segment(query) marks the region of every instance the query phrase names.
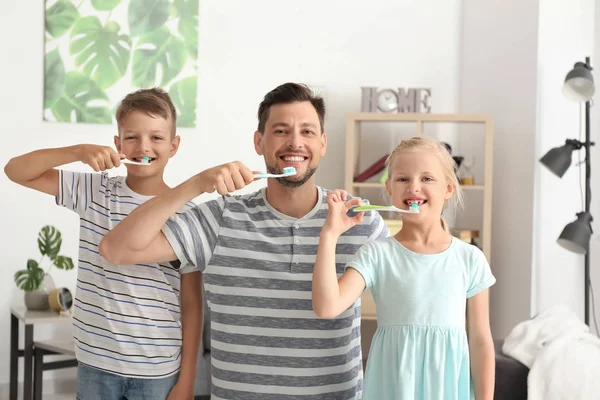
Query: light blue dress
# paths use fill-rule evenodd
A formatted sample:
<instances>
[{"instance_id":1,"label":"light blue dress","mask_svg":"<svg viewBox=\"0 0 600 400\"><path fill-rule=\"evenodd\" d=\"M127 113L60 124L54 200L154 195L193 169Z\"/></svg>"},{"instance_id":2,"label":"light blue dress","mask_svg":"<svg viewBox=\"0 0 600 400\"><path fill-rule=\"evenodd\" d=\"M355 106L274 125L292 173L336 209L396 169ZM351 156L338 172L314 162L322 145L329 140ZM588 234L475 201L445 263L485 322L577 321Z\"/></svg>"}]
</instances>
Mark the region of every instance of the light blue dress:
<instances>
[{"instance_id":1,"label":"light blue dress","mask_svg":"<svg viewBox=\"0 0 600 400\"><path fill-rule=\"evenodd\" d=\"M371 289L377 307L378 327L373 338L368 358L362 400L469 400L474 398L470 375L468 342L466 332L466 299L493 285L495 281L483 252L475 246L454 238L446 250L437 254L418 254L401 245L393 236L364 245L345 268L353 267L364 277L367 289Z\"/></svg>"}]
</instances>

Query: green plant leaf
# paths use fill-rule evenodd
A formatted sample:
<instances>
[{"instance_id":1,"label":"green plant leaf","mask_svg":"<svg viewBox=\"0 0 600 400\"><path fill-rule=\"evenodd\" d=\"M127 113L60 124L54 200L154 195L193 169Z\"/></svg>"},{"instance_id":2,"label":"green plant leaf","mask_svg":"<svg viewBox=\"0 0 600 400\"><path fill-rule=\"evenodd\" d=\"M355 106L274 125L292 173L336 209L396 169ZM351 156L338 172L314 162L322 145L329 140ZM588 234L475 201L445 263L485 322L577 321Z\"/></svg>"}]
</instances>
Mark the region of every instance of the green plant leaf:
<instances>
[{"instance_id":1,"label":"green plant leaf","mask_svg":"<svg viewBox=\"0 0 600 400\"><path fill-rule=\"evenodd\" d=\"M75 64L77 68L83 66L83 72L93 80L103 89L110 87L126 74L130 56L131 42L129 36L123 34L119 35L120 27L115 21L109 21L103 28L96 16L90 16L77 20L71 32L71 40L69 50L71 55L75 55Z\"/></svg>"},{"instance_id":2,"label":"green plant leaf","mask_svg":"<svg viewBox=\"0 0 600 400\"><path fill-rule=\"evenodd\" d=\"M33 270L37 268L39 268L38 262L37 261L32 259L28 259L27 264L27 270Z\"/></svg>"},{"instance_id":3,"label":"green plant leaf","mask_svg":"<svg viewBox=\"0 0 600 400\"><path fill-rule=\"evenodd\" d=\"M145 35L140 38L133 53L132 78L132 85L139 87L166 86L184 67L187 55L184 43L182 40L172 35L168 28L163 27ZM157 78L159 65L162 76L159 83Z\"/></svg>"},{"instance_id":4,"label":"green plant leaf","mask_svg":"<svg viewBox=\"0 0 600 400\"><path fill-rule=\"evenodd\" d=\"M14 280L18 288L25 291L33 291L39 288L43 282L45 274L44 270L38 267L33 269L26 269L17 271L14 275Z\"/></svg>"},{"instance_id":5,"label":"green plant leaf","mask_svg":"<svg viewBox=\"0 0 600 400\"><path fill-rule=\"evenodd\" d=\"M96 10L103 11L108 11L113 9L122 1L120 0L91 0L92 5Z\"/></svg>"},{"instance_id":6,"label":"green plant leaf","mask_svg":"<svg viewBox=\"0 0 600 400\"><path fill-rule=\"evenodd\" d=\"M58 49L54 49L45 55L45 66L44 89L44 108L50 108L58 99L64 90L65 84L65 70L63 62Z\"/></svg>"},{"instance_id":7,"label":"green plant leaf","mask_svg":"<svg viewBox=\"0 0 600 400\"><path fill-rule=\"evenodd\" d=\"M72 259L69 257L62 256L58 256L52 261L54 261L54 265L59 269L64 270L71 270L75 267L74 266Z\"/></svg>"},{"instance_id":8,"label":"green plant leaf","mask_svg":"<svg viewBox=\"0 0 600 400\"><path fill-rule=\"evenodd\" d=\"M66 82L65 89L61 97L51 108L53 114L57 121L62 122L80 122L110 124L112 121L112 115L108 101L107 95L88 77L77 71L68 71L66 78Z\"/></svg>"},{"instance_id":9,"label":"green plant leaf","mask_svg":"<svg viewBox=\"0 0 600 400\"><path fill-rule=\"evenodd\" d=\"M38 235L38 246L41 254L53 259L57 256L60 250L62 242L62 237L60 231L52 226L48 225L43 227L40 231Z\"/></svg>"},{"instance_id":10,"label":"green plant leaf","mask_svg":"<svg viewBox=\"0 0 600 400\"><path fill-rule=\"evenodd\" d=\"M169 90L169 94L177 110L177 126L186 127L195 127L196 121L196 104L197 76L191 76L182 79L174 83Z\"/></svg>"},{"instance_id":11,"label":"green plant leaf","mask_svg":"<svg viewBox=\"0 0 600 400\"><path fill-rule=\"evenodd\" d=\"M58 0L55 4L46 10L45 17L45 24L47 32L52 36L56 38L60 37L72 27L74 23L79 17L79 13L76 7L74 6L72 1L64 0Z\"/></svg>"},{"instance_id":12,"label":"green plant leaf","mask_svg":"<svg viewBox=\"0 0 600 400\"><path fill-rule=\"evenodd\" d=\"M178 27L178 31L185 41L185 45L190 56L196 61L198 54L198 8L199 0L175 0L173 4L174 14L179 18Z\"/></svg>"},{"instance_id":13,"label":"green plant leaf","mask_svg":"<svg viewBox=\"0 0 600 400\"><path fill-rule=\"evenodd\" d=\"M164 26L169 16L169 0L131 0L129 4L128 13L129 32L132 37L136 37L151 32Z\"/></svg>"}]
</instances>

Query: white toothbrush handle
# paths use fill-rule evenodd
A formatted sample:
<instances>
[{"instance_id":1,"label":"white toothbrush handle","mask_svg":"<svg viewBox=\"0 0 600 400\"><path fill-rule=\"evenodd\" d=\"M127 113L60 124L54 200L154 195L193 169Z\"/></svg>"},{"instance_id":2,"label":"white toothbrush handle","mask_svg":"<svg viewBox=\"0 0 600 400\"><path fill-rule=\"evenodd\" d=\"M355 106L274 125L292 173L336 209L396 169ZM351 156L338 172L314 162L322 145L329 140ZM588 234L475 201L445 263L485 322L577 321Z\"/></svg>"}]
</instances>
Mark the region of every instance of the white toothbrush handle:
<instances>
[{"instance_id":1,"label":"white toothbrush handle","mask_svg":"<svg viewBox=\"0 0 600 400\"><path fill-rule=\"evenodd\" d=\"M148 166L151 164L149 163L143 163L132 161L128 159L122 159L121 162L122 163L136 165L141 165Z\"/></svg>"}]
</instances>

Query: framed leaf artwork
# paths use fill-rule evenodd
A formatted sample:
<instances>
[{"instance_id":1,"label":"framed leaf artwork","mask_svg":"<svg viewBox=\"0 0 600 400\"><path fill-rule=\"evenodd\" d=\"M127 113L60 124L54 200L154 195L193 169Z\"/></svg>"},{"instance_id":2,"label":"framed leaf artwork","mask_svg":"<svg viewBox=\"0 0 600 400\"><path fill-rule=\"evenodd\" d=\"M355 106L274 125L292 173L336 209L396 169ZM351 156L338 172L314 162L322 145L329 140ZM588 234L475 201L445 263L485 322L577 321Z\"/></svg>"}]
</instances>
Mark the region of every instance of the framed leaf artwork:
<instances>
[{"instance_id":1,"label":"framed leaf artwork","mask_svg":"<svg viewBox=\"0 0 600 400\"><path fill-rule=\"evenodd\" d=\"M198 54L198 0L45 0L44 120L58 122L111 124L115 122L115 111L122 98L128 93L141 88L160 87L169 93L177 111L177 126L196 127L197 66Z\"/></svg>"}]
</instances>

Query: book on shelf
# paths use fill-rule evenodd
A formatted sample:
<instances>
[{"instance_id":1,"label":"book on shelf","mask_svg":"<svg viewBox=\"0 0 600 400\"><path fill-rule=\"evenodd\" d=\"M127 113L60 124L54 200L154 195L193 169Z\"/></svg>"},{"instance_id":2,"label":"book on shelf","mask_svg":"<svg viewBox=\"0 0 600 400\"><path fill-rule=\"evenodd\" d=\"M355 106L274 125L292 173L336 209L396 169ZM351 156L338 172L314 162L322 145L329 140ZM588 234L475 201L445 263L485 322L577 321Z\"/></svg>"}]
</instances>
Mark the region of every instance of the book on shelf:
<instances>
[{"instance_id":1,"label":"book on shelf","mask_svg":"<svg viewBox=\"0 0 600 400\"><path fill-rule=\"evenodd\" d=\"M364 182L370 178L374 176L384 170L385 168L386 161L390 154L386 154L358 175L354 177L354 182Z\"/></svg>"}]
</instances>

